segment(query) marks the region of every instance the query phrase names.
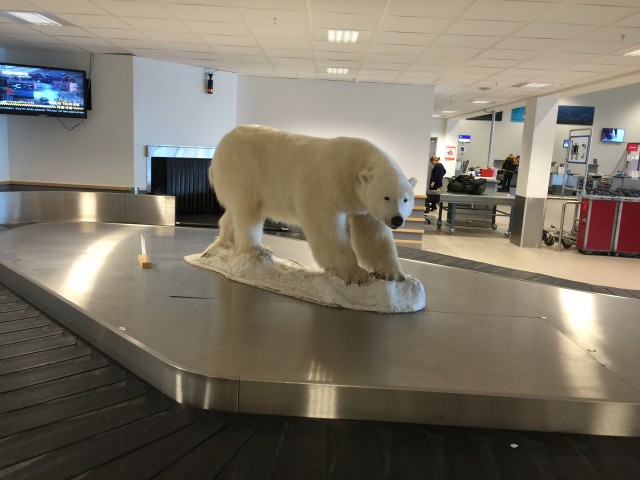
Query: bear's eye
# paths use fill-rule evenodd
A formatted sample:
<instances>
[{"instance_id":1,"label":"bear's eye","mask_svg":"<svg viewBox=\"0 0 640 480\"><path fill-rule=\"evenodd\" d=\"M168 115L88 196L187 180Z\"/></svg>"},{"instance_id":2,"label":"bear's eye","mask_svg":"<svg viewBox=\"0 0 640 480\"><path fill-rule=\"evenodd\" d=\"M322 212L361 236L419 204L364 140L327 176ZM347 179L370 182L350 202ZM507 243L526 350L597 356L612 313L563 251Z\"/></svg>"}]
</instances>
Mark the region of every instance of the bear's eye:
<instances>
[{"instance_id":1,"label":"bear's eye","mask_svg":"<svg viewBox=\"0 0 640 480\"><path fill-rule=\"evenodd\" d=\"M390 199L390 198L386 196L385 195L384 200L389 201Z\"/></svg>"},{"instance_id":2,"label":"bear's eye","mask_svg":"<svg viewBox=\"0 0 640 480\"><path fill-rule=\"evenodd\" d=\"M408 199L405 198L404 201L406 204L408 201Z\"/></svg>"}]
</instances>

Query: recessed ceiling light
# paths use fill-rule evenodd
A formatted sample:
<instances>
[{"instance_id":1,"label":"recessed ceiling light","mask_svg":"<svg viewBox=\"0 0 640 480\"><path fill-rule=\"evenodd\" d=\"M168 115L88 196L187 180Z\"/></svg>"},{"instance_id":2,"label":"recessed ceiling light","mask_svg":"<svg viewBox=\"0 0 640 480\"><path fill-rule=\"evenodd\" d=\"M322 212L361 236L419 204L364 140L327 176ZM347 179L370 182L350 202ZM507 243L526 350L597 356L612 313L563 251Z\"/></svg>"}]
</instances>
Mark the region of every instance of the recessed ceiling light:
<instances>
[{"instance_id":1,"label":"recessed ceiling light","mask_svg":"<svg viewBox=\"0 0 640 480\"><path fill-rule=\"evenodd\" d=\"M329 42L343 43L356 43L358 40L360 32L353 30L337 30L329 29L327 33L327 37Z\"/></svg>"},{"instance_id":2,"label":"recessed ceiling light","mask_svg":"<svg viewBox=\"0 0 640 480\"><path fill-rule=\"evenodd\" d=\"M522 88L544 88L552 85L549 83L537 83L533 82L535 83L530 83L522 85Z\"/></svg>"},{"instance_id":3,"label":"recessed ceiling light","mask_svg":"<svg viewBox=\"0 0 640 480\"><path fill-rule=\"evenodd\" d=\"M34 12L20 11L4 11L5 16L13 17L18 19L25 23L36 25L45 26L63 26L63 23L60 23L60 21L53 19L51 15L50 16L46 16L42 14Z\"/></svg>"},{"instance_id":4,"label":"recessed ceiling light","mask_svg":"<svg viewBox=\"0 0 640 480\"><path fill-rule=\"evenodd\" d=\"M327 67L327 70L326 70L328 74L337 75L345 75L349 73L349 69L347 68Z\"/></svg>"},{"instance_id":5,"label":"recessed ceiling light","mask_svg":"<svg viewBox=\"0 0 640 480\"><path fill-rule=\"evenodd\" d=\"M475 100L471 102L475 104L487 104L492 102L488 100Z\"/></svg>"},{"instance_id":6,"label":"recessed ceiling light","mask_svg":"<svg viewBox=\"0 0 640 480\"><path fill-rule=\"evenodd\" d=\"M637 50L623 54L623 56L640 56L640 50Z\"/></svg>"},{"instance_id":7,"label":"recessed ceiling light","mask_svg":"<svg viewBox=\"0 0 640 480\"><path fill-rule=\"evenodd\" d=\"M440 113L446 114L450 114L455 113L458 111L444 110Z\"/></svg>"},{"instance_id":8,"label":"recessed ceiling light","mask_svg":"<svg viewBox=\"0 0 640 480\"><path fill-rule=\"evenodd\" d=\"M438 114L433 114L432 117L435 118L439 118L442 117Z\"/></svg>"}]
</instances>

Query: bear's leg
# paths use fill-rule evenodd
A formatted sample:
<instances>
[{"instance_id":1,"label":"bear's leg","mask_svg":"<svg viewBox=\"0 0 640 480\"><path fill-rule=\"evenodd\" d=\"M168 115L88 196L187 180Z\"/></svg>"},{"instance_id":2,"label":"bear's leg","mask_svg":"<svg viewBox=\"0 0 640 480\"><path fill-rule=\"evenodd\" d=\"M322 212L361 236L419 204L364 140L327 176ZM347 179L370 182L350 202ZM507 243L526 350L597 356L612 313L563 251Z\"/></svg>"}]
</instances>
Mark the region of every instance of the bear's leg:
<instances>
[{"instance_id":1,"label":"bear's leg","mask_svg":"<svg viewBox=\"0 0 640 480\"><path fill-rule=\"evenodd\" d=\"M253 209L248 208L235 213L233 217L234 229L235 248L237 254L248 253L255 253L256 256L270 259L274 253L269 248L262 245L262 238L264 222L264 217L262 217L257 208Z\"/></svg>"},{"instance_id":2,"label":"bear's leg","mask_svg":"<svg viewBox=\"0 0 640 480\"><path fill-rule=\"evenodd\" d=\"M311 216L312 220L301 225L313 254L314 258L320 267L342 279L347 284L363 284L369 281L369 273L359 266L348 235L346 215L339 215L334 218L324 220L320 218Z\"/></svg>"},{"instance_id":3,"label":"bear's leg","mask_svg":"<svg viewBox=\"0 0 640 480\"><path fill-rule=\"evenodd\" d=\"M364 215L350 215L351 231L351 241L359 262L368 269L378 278L386 280L394 280L403 281L405 277L400 265L391 229L368 213Z\"/></svg>"},{"instance_id":4,"label":"bear's leg","mask_svg":"<svg viewBox=\"0 0 640 480\"><path fill-rule=\"evenodd\" d=\"M221 217L219 221L220 233L213 243L209 245L202 255L202 257L211 257L213 250L220 249L232 249L234 246L234 241L233 226L231 214L226 211Z\"/></svg>"}]
</instances>

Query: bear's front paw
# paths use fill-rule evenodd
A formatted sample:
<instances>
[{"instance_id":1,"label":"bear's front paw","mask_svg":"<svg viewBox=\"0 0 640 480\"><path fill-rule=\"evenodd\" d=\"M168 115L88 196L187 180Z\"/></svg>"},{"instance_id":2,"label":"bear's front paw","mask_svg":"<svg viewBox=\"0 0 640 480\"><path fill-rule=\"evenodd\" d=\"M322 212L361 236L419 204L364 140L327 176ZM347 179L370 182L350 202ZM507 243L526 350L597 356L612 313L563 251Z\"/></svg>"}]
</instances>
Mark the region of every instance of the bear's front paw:
<instances>
[{"instance_id":1,"label":"bear's front paw","mask_svg":"<svg viewBox=\"0 0 640 480\"><path fill-rule=\"evenodd\" d=\"M401 282L405 280L404 274L400 272L386 272L376 271L372 274L378 279L389 281L397 281Z\"/></svg>"},{"instance_id":2,"label":"bear's front paw","mask_svg":"<svg viewBox=\"0 0 640 480\"><path fill-rule=\"evenodd\" d=\"M273 255L273 251L268 247L262 246L263 247L256 248L255 251L255 255L259 258L267 260L271 259Z\"/></svg>"},{"instance_id":3,"label":"bear's front paw","mask_svg":"<svg viewBox=\"0 0 640 480\"><path fill-rule=\"evenodd\" d=\"M354 268L350 268L336 269L332 272L334 273L345 282L346 285L352 285L350 284L360 285L365 284L370 282L369 272L358 266Z\"/></svg>"}]
</instances>

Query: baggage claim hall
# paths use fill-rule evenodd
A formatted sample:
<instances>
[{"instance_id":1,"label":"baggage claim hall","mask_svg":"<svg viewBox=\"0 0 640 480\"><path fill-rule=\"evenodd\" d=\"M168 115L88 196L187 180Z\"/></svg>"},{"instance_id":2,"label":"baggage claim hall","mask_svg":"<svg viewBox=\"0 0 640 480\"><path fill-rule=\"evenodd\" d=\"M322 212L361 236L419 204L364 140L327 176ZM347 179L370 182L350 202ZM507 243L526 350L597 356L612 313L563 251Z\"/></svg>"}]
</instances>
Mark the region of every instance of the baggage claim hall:
<instances>
[{"instance_id":1,"label":"baggage claim hall","mask_svg":"<svg viewBox=\"0 0 640 480\"><path fill-rule=\"evenodd\" d=\"M0 0L0 478L433 479L640 479L640 285L638 281L640 245L640 5L634 0L461 0L457 1L207 0L136 1L132 0ZM318 138L364 138L393 158L407 178L416 178L414 211L392 232L403 272L424 286L426 308L408 313L386 313L321 305L242 283L186 262L185 257L205 251L218 235L222 208L206 174L221 139L238 125L256 124ZM278 257L302 268L316 265L302 228L267 218L262 242ZM442 189L428 191L432 162L447 169ZM483 188L471 193L448 187L459 177L484 181ZM318 219L331 190L315 185Z\"/></svg>"}]
</instances>

